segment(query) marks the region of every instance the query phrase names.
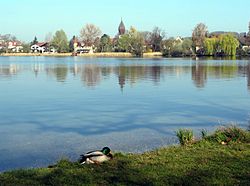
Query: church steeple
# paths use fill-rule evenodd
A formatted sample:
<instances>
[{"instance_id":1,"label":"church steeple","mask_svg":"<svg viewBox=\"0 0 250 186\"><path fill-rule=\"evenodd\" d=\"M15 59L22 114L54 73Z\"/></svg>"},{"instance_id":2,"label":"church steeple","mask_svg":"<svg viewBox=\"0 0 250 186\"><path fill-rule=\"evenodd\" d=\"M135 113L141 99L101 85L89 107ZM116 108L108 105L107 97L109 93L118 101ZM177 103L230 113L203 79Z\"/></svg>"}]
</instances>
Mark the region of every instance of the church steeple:
<instances>
[{"instance_id":1,"label":"church steeple","mask_svg":"<svg viewBox=\"0 0 250 186\"><path fill-rule=\"evenodd\" d=\"M125 26L121 17L121 21L119 27L118 26L119 35L124 35L126 30Z\"/></svg>"}]
</instances>

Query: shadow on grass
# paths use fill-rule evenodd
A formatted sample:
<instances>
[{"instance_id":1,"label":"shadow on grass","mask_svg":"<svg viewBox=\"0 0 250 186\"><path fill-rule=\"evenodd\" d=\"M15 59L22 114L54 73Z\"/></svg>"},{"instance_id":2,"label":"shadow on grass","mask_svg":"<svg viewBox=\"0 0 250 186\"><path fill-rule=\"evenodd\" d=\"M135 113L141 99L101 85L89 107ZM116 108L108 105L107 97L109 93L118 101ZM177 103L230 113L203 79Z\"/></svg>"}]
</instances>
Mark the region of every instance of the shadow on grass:
<instances>
[{"instance_id":1,"label":"shadow on grass","mask_svg":"<svg viewBox=\"0 0 250 186\"><path fill-rule=\"evenodd\" d=\"M223 154L218 155L220 156L216 156L212 157L208 161L206 165L198 166L194 167L186 173L186 175L179 179L183 180L182 181L182 185L219 185L223 183L223 185L249 185L250 181L250 174L249 170L250 164L250 156L249 156L245 159L230 156Z\"/></svg>"},{"instance_id":2,"label":"shadow on grass","mask_svg":"<svg viewBox=\"0 0 250 186\"><path fill-rule=\"evenodd\" d=\"M68 161L63 160L58 163L54 168L30 170L22 170L14 171L11 173L4 173L2 177L0 174L0 180L1 186L17 185L21 186L28 185L84 185L114 185L118 184L125 185L153 185L153 182L144 174L137 169L133 168L131 165L132 162L129 160L120 158L120 160L116 160L106 163L102 165L80 165L77 163L72 163Z\"/></svg>"}]
</instances>

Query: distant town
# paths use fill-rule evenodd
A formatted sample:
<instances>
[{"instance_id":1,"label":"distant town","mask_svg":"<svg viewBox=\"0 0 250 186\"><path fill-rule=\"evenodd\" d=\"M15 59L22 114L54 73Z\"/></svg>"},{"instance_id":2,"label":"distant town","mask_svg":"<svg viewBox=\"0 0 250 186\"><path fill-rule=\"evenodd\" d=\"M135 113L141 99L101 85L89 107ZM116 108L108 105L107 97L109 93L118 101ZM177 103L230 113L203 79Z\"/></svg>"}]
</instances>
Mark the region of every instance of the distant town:
<instances>
[{"instance_id":1,"label":"distant town","mask_svg":"<svg viewBox=\"0 0 250 186\"><path fill-rule=\"evenodd\" d=\"M0 35L0 55L17 54L57 54L69 53L71 55L75 56L79 54L112 53L129 53L135 56L141 57L146 53L160 53L162 56L171 57L202 56L250 56L250 21L248 27L248 31L243 33L231 32L223 31L209 32L208 28L204 23L200 23L195 26L191 37L166 37L166 31L156 26L152 31L144 31L142 32L133 27L127 30L123 20L120 21L116 36L112 37L106 34L102 34L102 32L98 26L91 24L86 24L81 30L78 36L73 36L70 40L64 31L65 30L59 30L54 34L48 33L43 41L35 36L34 35L34 40L28 43L22 42L13 35L10 34Z\"/></svg>"}]
</instances>

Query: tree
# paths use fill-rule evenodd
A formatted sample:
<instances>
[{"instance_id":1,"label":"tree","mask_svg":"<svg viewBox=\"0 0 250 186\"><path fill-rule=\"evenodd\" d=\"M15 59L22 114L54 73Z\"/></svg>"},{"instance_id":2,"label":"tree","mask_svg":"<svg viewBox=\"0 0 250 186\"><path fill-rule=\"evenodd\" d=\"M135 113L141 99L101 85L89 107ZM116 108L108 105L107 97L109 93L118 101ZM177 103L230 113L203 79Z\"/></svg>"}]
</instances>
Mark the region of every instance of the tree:
<instances>
[{"instance_id":1,"label":"tree","mask_svg":"<svg viewBox=\"0 0 250 186\"><path fill-rule=\"evenodd\" d=\"M50 43L52 41L53 37L53 36L52 32L50 32L46 34L45 38L45 42Z\"/></svg>"},{"instance_id":2,"label":"tree","mask_svg":"<svg viewBox=\"0 0 250 186\"><path fill-rule=\"evenodd\" d=\"M163 41L161 46L162 48L162 52L164 56L180 57L183 56L189 56L193 55L192 47L193 43L191 39L187 38L183 39L183 40L171 38L168 39Z\"/></svg>"},{"instance_id":3,"label":"tree","mask_svg":"<svg viewBox=\"0 0 250 186\"><path fill-rule=\"evenodd\" d=\"M193 55L193 50L192 49L193 43L192 39L188 38L185 38L182 43L182 49L185 56L189 56Z\"/></svg>"},{"instance_id":4,"label":"tree","mask_svg":"<svg viewBox=\"0 0 250 186\"><path fill-rule=\"evenodd\" d=\"M37 44L38 42L36 35L34 39L31 43L31 46Z\"/></svg>"},{"instance_id":5,"label":"tree","mask_svg":"<svg viewBox=\"0 0 250 186\"><path fill-rule=\"evenodd\" d=\"M72 39L70 40L70 42L69 42L69 50L70 50L70 52L74 52L76 47L77 47L77 44L76 44L77 43L77 39L76 36L73 36ZM75 45L76 44L76 45Z\"/></svg>"},{"instance_id":6,"label":"tree","mask_svg":"<svg viewBox=\"0 0 250 186\"><path fill-rule=\"evenodd\" d=\"M6 42L15 41L17 40L16 36L10 34L6 34L4 35L0 35L0 39Z\"/></svg>"},{"instance_id":7,"label":"tree","mask_svg":"<svg viewBox=\"0 0 250 186\"><path fill-rule=\"evenodd\" d=\"M57 31L53 37L51 44L57 51L57 52L62 53L70 52L69 51L68 41L66 33L62 30L58 30L60 31Z\"/></svg>"},{"instance_id":8,"label":"tree","mask_svg":"<svg viewBox=\"0 0 250 186\"><path fill-rule=\"evenodd\" d=\"M121 35L118 40L117 43L118 51L121 52L129 52L129 47L130 37L128 33L127 34Z\"/></svg>"},{"instance_id":9,"label":"tree","mask_svg":"<svg viewBox=\"0 0 250 186\"><path fill-rule=\"evenodd\" d=\"M217 55L219 44L219 42L218 38L205 38L204 42L205 54L210 56L214 55Z\"/></svg>"},{"instance_id":10,"label":"tree","mask_svg":"<svg viewBox=\"0 0 250 186\"><path fill-rule=\"evenodd\" d=\"M175 40L174 38L168 38L170 39L163 40L161 44L161 50L163 54L163 56L171 56L171 55L173 48Z\"/></svg>"},{"instance_id":11,"label":"tree","mask_svg":"<svg viewBox=\"0 0 250 186\"><path fill-rule=\"evenodd\" d=\"M206 25L202 23L199 23L194 29L192 35L192 39L195 47L202 48L203 48L205 39L208 33L208 30Z\"/></svg>"},{"instance_id":12,"label":"tree","mask_svg":"<svg viewBox=\"0 0 250 186\"><path fill-rule=\"evenodd\" d=\"M26 53L30 53L30 44L28 43L24 43L22 44L23 48L23 52Z\"/></svg>"},{"instance_id":13,"label":"tree","mask_svg":"<svg viewBox=\"0 0 250 186\"><path fill-rule=\"evenodd\" d=\"M247 35L248 35L249 38L250 36L250 21L249 24L249 30Z\"/></svg>"},{"instance_id":14,"label":"tree","mask_svg":"<svg viewBox=\"0 0 250 186\"><path fill-rule=\"evenodd\" d=\"M236 38L231 34L222 34L219 38L219 44L220 48L224 54L225 55L230 56L234 56L236 55L236 51L239 46L239 42L237 38Z\"/></svg>"},{"instance_id":15,"label":"tree","mask_svg":"<svg viewBox=\"0 0 250 186\"><path fill-rule=\"evenodd\" d=\"M153 52L156 52L161 50L161 43L165 36L165 31L161 30L159 27L155 27L150 35L150 43L152 47Z\"/></svg>"},{"instance_id":16,"label":"tree","mask_svg":"<svg viewBox=\"0 0 250 186\"><path fill-rule=\"evenodd\" d=\"M81 29L80 33L80 37L83 42L86 46L93 46L95 43L97 38L100 37L101 33L101 31L98 27L93 24L87 24Z\"/></svg>"},{"instance_id":17,"label":"tree","mask_svg":"<svg viewBox=\"0 0 250 186\"><path fill-rule=\"evenodd\" d=\"M205 54L208 55L218 55L235 56L236 54L237 49L239 46L239 42L237 38L231 34L223 34L216 38L217 37L211 38L206 38L204 42Z\"/></svg>"},{"instance_id":18,"label":"tree","mask_svg":"<svg viewBox=\"0 0 250 186\"><path fill-rule=\"evenodd\" d=\"M151 32L147 31L145 31L141 32L141 33L144 39L146 48L146 52L152 52L153 51L151 45Z\"/></svg>"},{"instance_id":19,"label":"tree","mask_svg":"<svg viewBox=\"0 0 250 186\"><path fill-rule=\"evenodd\" d=\"M0 52L3 53L3 52L8 53L8 42L17 41L17 40L16 36L10 34L6 34L4 35L0 35L0 40L3 40L2 46L4 47L2 47Z\"/></svg>"},{"instance_id":20,"label":"tree","mask_svg":"<svg viewBox=\"0 0 250 186\"><path fill-rule=\"evenodd\" d=\"M135 29L135 31L130 33L131 35L131 42L129 48L130 52L135 55L139 57L142 57L143 55L145 43L144 39L141 33L136 31Z\"/></svg>"},{"instance_id":21,"label":"tree","mask_svg":"<svg viewBox=\"0 0 250 186\"><path fill-rule=\"evenodd\" d=\"M104 34L101 38L99 42L98 49L97 48L98 52L108 52L112 51L112 43L111 39L108 35Z\"/></svg>"},{"instance_id":22,"label":"tree","mask_svg":"<svg viewBox=\"0 0 250 186\"><path fill-rule=\"evenodd\" d=\"M118 41L118 46L119 50L123 50L124 51L129 52L135 55L135 56L142 57L143 55L145 43L144 39L142 34L135 29L136 28L131 27L129 32L128 33L121 36Z\"/></svg>"}]
</instances>

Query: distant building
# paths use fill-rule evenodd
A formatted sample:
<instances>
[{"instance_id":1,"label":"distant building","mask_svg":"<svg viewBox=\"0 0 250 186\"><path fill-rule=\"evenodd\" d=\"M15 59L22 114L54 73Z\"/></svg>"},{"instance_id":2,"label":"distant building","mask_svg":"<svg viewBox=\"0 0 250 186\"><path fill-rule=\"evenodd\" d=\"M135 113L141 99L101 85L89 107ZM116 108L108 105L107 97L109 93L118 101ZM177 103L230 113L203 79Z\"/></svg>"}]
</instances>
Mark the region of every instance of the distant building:
<instances>
[{"instance_id":1,"label":"distant building","mask_svg":"<svg viewBox=\"0 0 250 186\"><path fill-rule=\"evenodd\" d=\"M79 54L86 53L91 53L89 54L94 53L94 48L91 46L87 46L79 45L79 46L75 48L75 52Z\"/></svg>"},{"instance_id":2,"label":"distant building","mask_svg":"<svg viewBox=\"0 0 250 186\"><path fill-rule=\"evenodd\" d=\"M118 31L118 35L120 36L125 34L126 30L125 26L122 19L121 18L120 26L119 24Z\"/></svg>"},{"instance_id":3,"label":"distant building","mask_svg":"<svg viewBox=\"0 0 250 186\"><path fill-rule=\"evenodd\" d=\"M179 36L177 37L176 37L174 42L178 44L179 43L183 43L183 38Z\"/></svg>"},{"instance_id":4,"label":"distant building","mask_svg":"<svg viewBox=\"0 0 250 186\"><path fill-rule=\"evenodd\" d=\"M250 51L250 21L249 24L249 29L248 33L244 32L246 33L241 33L239 37L239 41L241 46L244 52L245 51Z\"/></svg>"},{"instance_id":5,"label":"distant building","mask_svg":"<svg viewBox=\"0 0 250 186\"><path fill-rule=\"evenodd\" d=\"M13 52L17 52L18 53L23 51L23 47L21 42L19 41L11 41L7 43L7 47L9 51Z\"/></svg>"},{"instance_id":6,"label":"distant building","mask_svg":"<svg viewBox=\"0 0 250 186\"><path fill-rule=\"evenodd\" d=\"M35 44L31 46L31 52L36 53L40 53L49 52L49 43L47 42L41 42L36 44Z\"/></svg>"}]
</instances>

